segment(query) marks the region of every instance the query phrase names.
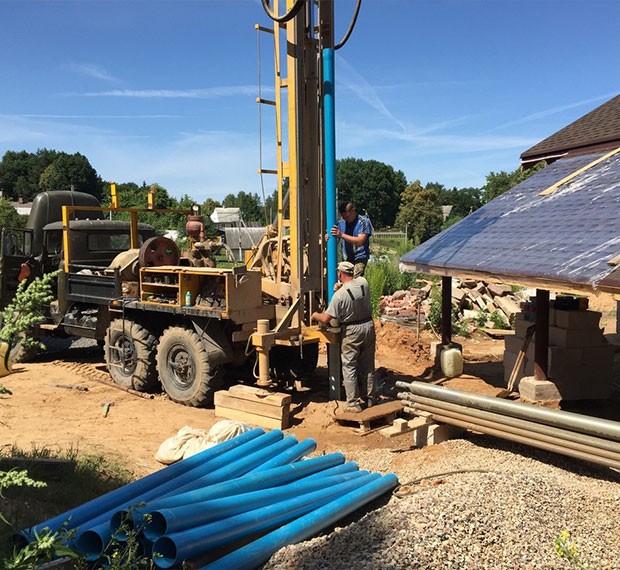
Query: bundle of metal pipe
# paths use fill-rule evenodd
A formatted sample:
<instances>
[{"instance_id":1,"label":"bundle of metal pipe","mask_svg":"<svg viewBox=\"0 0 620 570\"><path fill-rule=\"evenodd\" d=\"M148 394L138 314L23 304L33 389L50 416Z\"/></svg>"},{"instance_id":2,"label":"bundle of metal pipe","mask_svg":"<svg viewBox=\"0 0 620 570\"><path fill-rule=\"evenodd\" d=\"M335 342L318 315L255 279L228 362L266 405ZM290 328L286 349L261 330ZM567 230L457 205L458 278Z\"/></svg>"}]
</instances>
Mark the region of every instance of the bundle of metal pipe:
<instances>
[{"instance_id":1,"label":"bundle of metal pipe","mask_svg":"<svg viewBox=\"0 0 620 570\"><path fill-rule=\"evenodd\" d=\"M398 485L395 475L383 477L363 471L353 462L345 463L344 455L336 453L299 461L316 448L316 443L311 438L300 443L292 436L286 437L279 429L266 433L259 429L244 434L76 508L35 527L38 532L47 526L54 531L68 520L68 527L75 530L77 537L72 546L90 561L101 559L113 536L117 541L126 540L128 532L136 532L145 555L153 557L156 565L163 568L171 567L185 560L213 552L224 545L245 544L259 533L269 532L319 512L314 528L321 529ZM355 498L340 505L342 499L351 495ZM378 488L374 482L379 479L383 482ZM279 548L274 541L271 553ZM28 529L23 536L29 536L33 529Z\"/></svg>"},{"instance_id":2,"label":"bundle of metal pipe","mask_svg":"<svg viewBox=\"0 0 620 570\"><path fill-rule=\"evenodd\" d=\"M397 394L405 406L405 411L414 414L427 411L437 421L484 433L616 469L620 468L620 423L568 412L552 410L529 404L505 400L453 390L420 382L397 382L397 387L408 391Z\"/></svg>"}]
</instances>

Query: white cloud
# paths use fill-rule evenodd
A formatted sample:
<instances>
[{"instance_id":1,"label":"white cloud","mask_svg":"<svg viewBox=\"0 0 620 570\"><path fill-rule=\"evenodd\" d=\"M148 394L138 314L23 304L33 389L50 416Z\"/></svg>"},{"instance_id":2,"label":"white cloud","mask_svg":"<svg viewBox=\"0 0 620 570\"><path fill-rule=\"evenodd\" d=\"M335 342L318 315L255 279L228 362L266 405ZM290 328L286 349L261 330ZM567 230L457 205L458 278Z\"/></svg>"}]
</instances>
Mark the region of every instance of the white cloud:
<instances>
[{"instance_id":1,"label":"white cloud","mask_svg":"<svg viewBox=\"0 0 620 570\"><path fill-rule=\"evenodd\" d=\"M68 68L77 73L85 76L108 82L118 82L119 80L99 65L91 63L79 63L73 62L68 64Z\"/></svg>"},{"instance_id":2,"label":"white cloud","mask_svg":"<svg viewBox=\"0 0 620 570\"><path fill-rule=\"evenodd\" d=\"M242 96L249 96L256 95L258 91L256 86L245 85L247 86L228 86L194 89L119 89L107 91L79 93L73 93L67 94L73 96L98 97L138 98L147 99L211 99L241 95Z\"/></svg>"}]
</instances>

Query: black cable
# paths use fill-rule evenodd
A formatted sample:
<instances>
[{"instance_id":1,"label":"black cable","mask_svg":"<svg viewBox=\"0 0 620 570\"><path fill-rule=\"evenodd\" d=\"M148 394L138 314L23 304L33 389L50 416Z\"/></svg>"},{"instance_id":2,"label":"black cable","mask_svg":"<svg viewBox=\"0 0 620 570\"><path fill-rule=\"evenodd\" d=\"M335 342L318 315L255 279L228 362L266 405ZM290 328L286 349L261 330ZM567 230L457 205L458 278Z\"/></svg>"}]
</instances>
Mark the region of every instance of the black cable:
<instances>
[{"instance_id":1,"label":"black cable","mask_svg":"<svg viewBox=\"0 0 620 570\"><path fill-rule=\"evenodd\" d=\"M348 40L355 26L359 13L361 5L361 0L357 0L354 14L352 20L346 33L343 39L338 43L334 46L334 50L337 50L344 46Z\"/></svg>"},{"instance_id":2,"label":"black cable","mask_svg":"<svg viewBox=\"0 0 620 570\"><path fill-rule=\"evenodd\" d=\"M262 5L265 11L270 18L276 22L281 23L285 23L291 20L298 14L301 9L303 5L305 0L296 0L295 4L291 8L289 11L281 16L277 16L271 9L269 5L269 0L261 0Z\"/></svg>"}]
</instances>

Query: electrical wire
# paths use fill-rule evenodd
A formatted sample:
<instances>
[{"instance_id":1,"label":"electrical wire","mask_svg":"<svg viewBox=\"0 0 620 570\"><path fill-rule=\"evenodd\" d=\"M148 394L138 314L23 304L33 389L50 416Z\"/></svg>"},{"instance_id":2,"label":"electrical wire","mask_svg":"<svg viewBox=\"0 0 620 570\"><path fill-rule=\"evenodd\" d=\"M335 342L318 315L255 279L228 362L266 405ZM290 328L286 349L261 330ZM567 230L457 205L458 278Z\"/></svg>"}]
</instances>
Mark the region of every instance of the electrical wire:
<instances>
[{"instance_id":1,"label":"electrical wire","mask_svg":"<svg viewBox=\"0 0 620 570\"><path fill-rule=\"evenodd\" d=\"M494 471L482 469L460 469L426 476L415 479L409 482L398 485L393 492L393 496L400 499L406 498L414 494L416 492L411 487L418 484L422 481L432 479L453 475L471 473L498 473Z\"/></svg>"},{"instance_id":2,"label":"electrical wire","mask_svg":"<svg viewBox=\"0 0 620 570\"><path fill-rule=\"evenodd\" d=\"M352 33L353 30L356 24L360 9L362 0L357 0L355 9L354 14L348 29L345 35L341 41L334 46L334 50L337 50L343 47L347 42Z\"/></svg>"},{"instance_id":3,"label":"electrical wire","mask_svg":"<svg viewBox=\"0 0 620 570\"><path fill-rule=\"evenodd\" d=\"M292 6L290 10L281 16L276 15L271 9L269 4L269 0L261 0L262 5L265 11L270 18L276 22L281 23L285 23L289 21L295 17L300 11L304 4L305 0L296 0L294 5Z\"/></svg>"}]
</instances>

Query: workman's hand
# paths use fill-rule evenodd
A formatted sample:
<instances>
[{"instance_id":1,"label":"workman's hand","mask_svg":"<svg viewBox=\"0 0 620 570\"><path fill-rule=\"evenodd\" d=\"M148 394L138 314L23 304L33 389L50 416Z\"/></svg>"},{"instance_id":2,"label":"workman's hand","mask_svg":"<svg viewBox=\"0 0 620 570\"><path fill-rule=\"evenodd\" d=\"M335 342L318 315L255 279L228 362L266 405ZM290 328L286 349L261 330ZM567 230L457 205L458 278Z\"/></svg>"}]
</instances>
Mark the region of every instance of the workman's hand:
<instances>
[{"instance_id":1,"label":"workman's hand","mask_svg":"<svg viewBox=\"0 0 620 570\"><path fill-rule=\"evenodd\" d=\"M342 236L342 233L337 225L334 225L331 229L331 234L336 237L339 238L343 237Z\"/></svg>"},{"instance_id":2,"label":"workman's hand","mask_svg":"<svg viewBox=\"0 0 620 570\"><path fill-rule=\"evenodd\" d=\"M339 290L343 285L343 283L339 281L337 281L334 285L333 290L334 292Z\"/></svg>"}]
</instances>

